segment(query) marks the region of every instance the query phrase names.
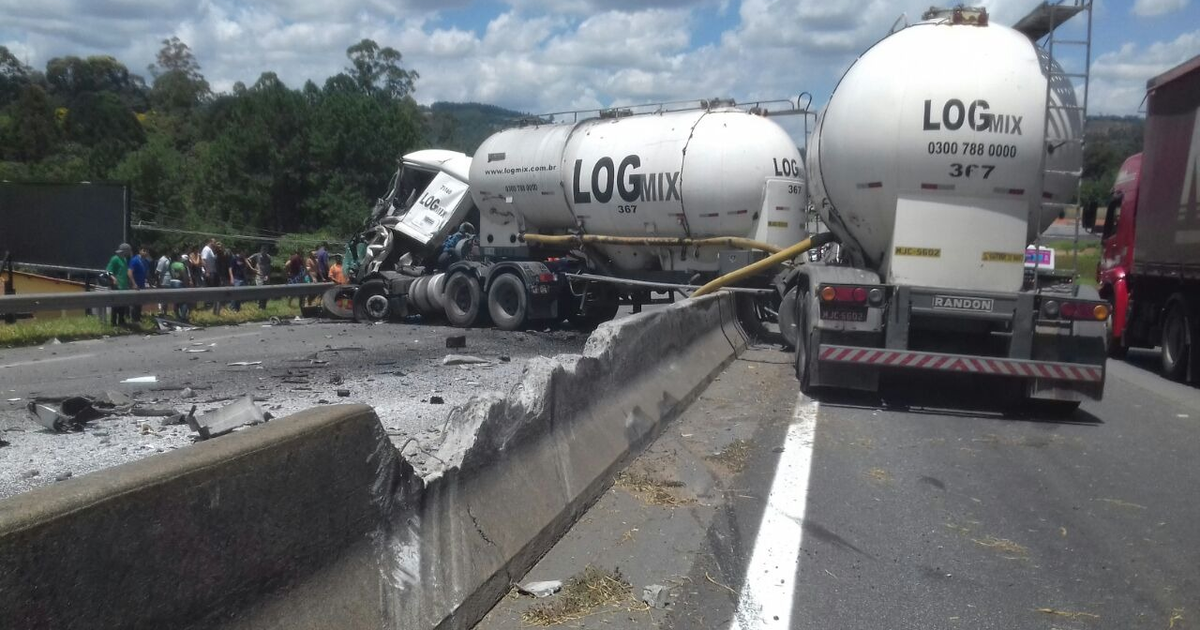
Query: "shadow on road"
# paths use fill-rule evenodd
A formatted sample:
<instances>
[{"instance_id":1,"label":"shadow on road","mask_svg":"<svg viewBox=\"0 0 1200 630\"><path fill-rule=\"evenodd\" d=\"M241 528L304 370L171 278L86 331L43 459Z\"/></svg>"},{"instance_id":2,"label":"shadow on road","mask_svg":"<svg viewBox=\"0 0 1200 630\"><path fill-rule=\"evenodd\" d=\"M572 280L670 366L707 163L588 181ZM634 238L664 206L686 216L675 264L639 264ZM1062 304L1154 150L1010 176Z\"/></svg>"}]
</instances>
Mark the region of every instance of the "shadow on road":
<instances>
[{"instance_id":1,"label":"shadow on road","mask_svg":"<svg viewBox=\"0 0 1200 630\"><path fill-rule=\"evenodd\" d=\"M880 382L880 392L876 394L843 390L823 391L816 396L823 406L876 409L885 409L892 412L1029 422L1096 426L1104 423L1101 419L1083 409L1066 409L1049 401L1025 401L1018 383L1004 379L990 379L973 376L950 374L905 374L887 376Z\"/></svg>"}]
</instances>

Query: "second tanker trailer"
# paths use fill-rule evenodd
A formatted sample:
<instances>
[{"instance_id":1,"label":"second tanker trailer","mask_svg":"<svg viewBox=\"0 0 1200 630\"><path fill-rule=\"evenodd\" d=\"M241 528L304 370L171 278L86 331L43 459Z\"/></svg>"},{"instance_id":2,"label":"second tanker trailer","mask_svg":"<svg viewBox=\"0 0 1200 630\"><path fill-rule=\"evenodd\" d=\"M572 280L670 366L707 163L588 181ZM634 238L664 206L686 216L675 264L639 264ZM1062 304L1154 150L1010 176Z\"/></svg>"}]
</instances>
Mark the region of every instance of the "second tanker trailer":
<instances>
[{"instance_id":1,"label":"second tanker trailer","mask_svg":"<svg viewBox=\"0 0 1200 630\"><path fill-rule=\"evenodd\" d=\"M472 158L450 151L422 151L407 155L388 195L377 206L352 263L359 286L353 298L356 318L381 319L411 313L444 317L459 327L487 322L511 330L535 321L570 319L588 328L613 316L619 303L641 304L656 290L693 286L744 266L805 239L807 201L803 163L795 141L759 108L741 108L722 102L701 103L699 107L636 114L610 110L599 117L563 124L532 123L487 137ZM741 288L770 296L770 277L762 276ZM760 314L771 317L773 310L766 299Z\"/></svg>"}]
</instances>

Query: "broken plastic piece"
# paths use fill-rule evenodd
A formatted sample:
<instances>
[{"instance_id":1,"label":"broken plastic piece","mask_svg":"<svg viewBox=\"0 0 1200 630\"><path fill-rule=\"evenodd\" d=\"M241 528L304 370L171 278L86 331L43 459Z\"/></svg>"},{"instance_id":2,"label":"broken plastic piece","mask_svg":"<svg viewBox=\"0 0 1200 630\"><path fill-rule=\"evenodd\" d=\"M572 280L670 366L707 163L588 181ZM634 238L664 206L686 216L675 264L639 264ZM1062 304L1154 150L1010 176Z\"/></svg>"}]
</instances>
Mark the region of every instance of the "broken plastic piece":
<instances>
[{"instance_id":1,"label":"broken plastic piece","mask_svg":"<svg viewBox=\"0 0 1200 630\"><path fill-rule=\"evenodd\" d=\"M660 609L665 608L667 603L668 589L663 585L652 584L644 587L642 597L643 603L653 608Z\"/></svg>"},{"instance_id":2,"label":"broken plastic piece","mask_svg":"<svg viewBox=\"0 0 1200 630\"><path fill-rule=\"evenodd\" d=\"M228 366L254 366L261 365L263 361L239 361L235 362L227 363Z\"/></svg>"},{"instance_id":3,"label":"broken plastic piece","mask_svg":"<svg viewBox=\"0 0 1200 630\"><path fill-rule=\"evenodd\" d=\"M228 433L239 427L263 423L267 420L262 409L257 406L250 395L246 395L234 402L221 408L205 414L197 418L190 413L187 422L192 430L199 434L201 439L205 440Z\"/></svg>"},{"instance_id":4,"label":"broken plastic piece","mask_svg":"<svg viewBox=\"0 0 1200 630\"><path fill-rule=\"evenodd\" d=\"M123 384L153 384L158 382L156 376L142 376L140 377L131 377L119 382Z\"/></svg>"},{"instance_id":5,"label":"broken plastic piece","mask_svg":"<svg viewBox=\"0 0 1200 630\"><path fill-rule=\"evenodd\" d=\"M551 580L547 581L536 581L516 585L517 590L522 594L534 597L541 598L547 597L556 593L562 589L563 582L558 580Z\"/></svg>"},{"instance_id":6,"label":"broken plastic piece","mask_svg":"<svg viewBox=\"0 0 1200 630\"><path fill-rule=\"evenodd\" d=\"M477 356L451 354L445 356L442 363L445 366L479 364L487 364L490 362Z\"/></svg>"}]
</instances>

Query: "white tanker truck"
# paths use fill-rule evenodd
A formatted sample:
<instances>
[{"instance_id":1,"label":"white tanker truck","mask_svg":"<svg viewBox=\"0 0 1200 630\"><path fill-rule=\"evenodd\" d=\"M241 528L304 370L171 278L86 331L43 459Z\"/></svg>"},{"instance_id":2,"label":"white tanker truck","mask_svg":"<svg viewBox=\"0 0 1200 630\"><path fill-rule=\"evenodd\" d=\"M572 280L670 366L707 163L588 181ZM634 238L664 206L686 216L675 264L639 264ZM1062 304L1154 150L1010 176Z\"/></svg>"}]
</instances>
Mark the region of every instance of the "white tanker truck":
<instances>
[{"instance_id":1,"label":"white tanker truck","mask_svg":"<svg viewBox=\"0 0 1200 630\"><path fill-rule=\"evenodd\" d=\"M509 331L540 320L569 319L587 328L613 317L620 303L649 304L653 293L697 284L744 266L805 239L807 202L803 163L798 148L787 132L766 117L761 103L747 108L716 100L681 110L638 113L610 110L598 117L565 124L547 124L540 120L495 134L484 141L472 158L451 151L427 150L406 155L386 197L375 208L366 231L349 253L355 288L335 290L324 300L328 309L337 312L337 296L352 296L353 308L341 313L372 321L418 313L464 327L490 322ZM479 227L447 252L441 250L445 241L465 221ZM741 290L778 295L767 276L758 276ZM798 102L780 113L802 112Z\"/></svg>"},{"instance_id":2,"label":"white tanker truck","mask_svg":"<svg viewBox=\"0 0 1200 630\"><path fill-rule=\"evenodd\" d=\"M836 260L799 266L788 280L787 303L795 302L796 372L803 388L828 387L876 390L882 373L917 370L968 373L1001 377L1018 388L1022 397L1050 400L1059 412L1075 409L1082 397L1101 399L1105 373L1105 330L1109 309L1093 288L1025 267L1026 249L1074 198L1081 163L1083 111L1061 69L1026 34L989 22L985 10L930 10L921 21L889 35L863 54L841 78L810 139L807 157L811 202L839 243Z\"/></svg>"}]
</instances>

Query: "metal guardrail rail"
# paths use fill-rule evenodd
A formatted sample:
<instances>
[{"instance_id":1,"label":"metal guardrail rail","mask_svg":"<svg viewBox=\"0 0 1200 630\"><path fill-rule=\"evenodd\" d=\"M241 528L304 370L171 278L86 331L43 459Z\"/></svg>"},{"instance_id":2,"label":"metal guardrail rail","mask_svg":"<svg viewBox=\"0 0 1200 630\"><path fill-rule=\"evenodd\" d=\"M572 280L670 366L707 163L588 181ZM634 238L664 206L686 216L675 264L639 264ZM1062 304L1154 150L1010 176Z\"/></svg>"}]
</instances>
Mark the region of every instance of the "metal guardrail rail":
<instances>
[{"instance_id":1,"label":"metal guardrail rail","mask_svg":"<svg viewBox=\"0 0 1200 630\"><path fill-rule=\"evenodd\" d=\"M228 302L235 301L248 302L256 300L315 295L337 286L333 283L305 283L280 285L179 289L156 289L84 292L80 293L35 293L0 296L0 315L24 313L42 311L92 309L133 305L185 302Z\"/></svg>"}]
</instances>

